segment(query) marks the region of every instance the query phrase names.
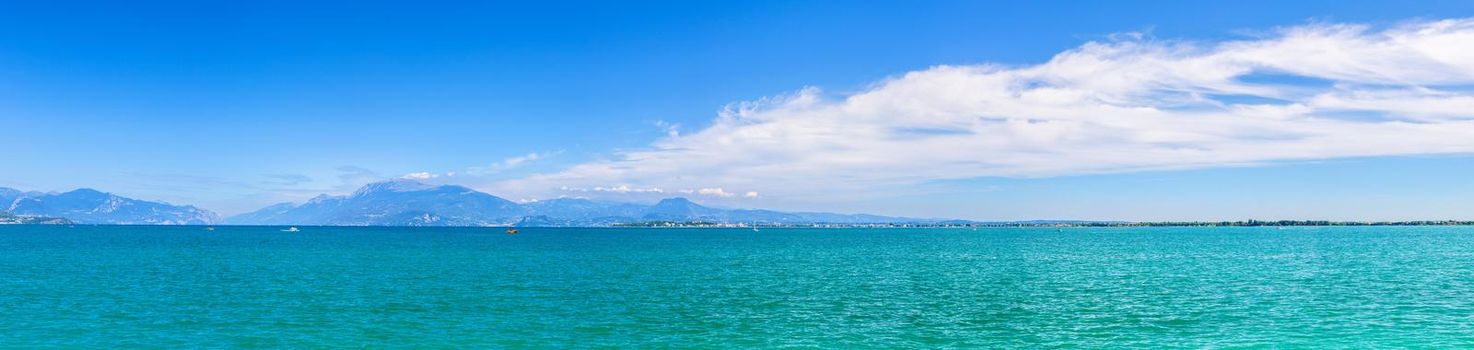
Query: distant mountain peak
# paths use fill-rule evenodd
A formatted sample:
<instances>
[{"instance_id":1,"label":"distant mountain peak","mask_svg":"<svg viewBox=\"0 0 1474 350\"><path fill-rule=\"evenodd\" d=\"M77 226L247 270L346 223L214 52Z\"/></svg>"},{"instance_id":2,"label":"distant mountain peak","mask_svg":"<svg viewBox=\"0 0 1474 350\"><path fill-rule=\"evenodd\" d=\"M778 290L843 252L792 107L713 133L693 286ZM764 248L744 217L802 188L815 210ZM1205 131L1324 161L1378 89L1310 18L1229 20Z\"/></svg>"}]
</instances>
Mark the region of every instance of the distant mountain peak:
<instances>
[{"instance_id":1,"label":"distant mountain peak","mask_svg":"<svg viewBox=\"0 0 1474 350\"><path fill-rule=\"evenodd\" d=\"M649 208L644 218L652 220L665 220L694 219L698 218L705 219L712 215L718 214L718 210L702 206L695 203L684 197L665 198Z\"/></svg>"},{"instance_id":2,"label":"distant mountain peak","mask_svg":"<svg viewBox=\"0 0 1474 350\"><path fill-rule=\"evenodd\" d=\"M409 179L392 179L390 180L371 183L364 185L354 192L352 196L357 197L376 193L391 192L407 192L424 190L434 188L433 186Z\"/></svg>"},{"instance_id":3,"label":"distant mountain peak","mask_svg":"<svg viewBox=\"0 0 1474 350\"><path fill-rule=\"evenodd\" d=\"M65 196L84 197L101 197L114 196L110 193L104 192L97 190L89 188L80 188L71 191L60 193L59 195Z\"/></svg>"},{"instance_id":4,"label":"distant mountain peak","mask_svg":"<svg viewBox=\"0 0 1474 350\"><path fill-rule=\"evenodd\" d=\"M663 210L681 210L685 211L698 210L706 210L708 208L698 204L684 197L674 197L661 200L652 206L652 210L660 211Z\"/></svg>"},{"instance_id":5,"label":"distant mountain peak","mask_svg":"<svg viewBox=\"0 0 1474 350\"><path fill-rule=\"evenodd\" d=\"M213 224L220 220L218 214L192 206L173 205L165 202L132 199L89 188L83 188L61 193L25 193L10 201L8 210L17 215L45 216L65 218L78 223L93 224Z\"/></svg>"},{"instance_id":6,"label":"distant mountain peak","mask_svg":"<svg viewBox=\"0 0 1474 350\"><path fill-rule=\"evenodd\" d=\"M230 217L227 222L235 224L307 224L356 226L365 225L400 226L483 226L512 224L527 211L516 203L462 186L425 184L411 179L393 179L366 184L347 196L321 195L297 207L272 206Z\"/></svg>"},{"instance_id":7,"label":"distant mountain peak","mask_svg":"<svg viewBox=\"0 0 1474 350\"><path fill-rule=\"evenodd\" d=\"M321 194L308 200L305 204L315 204L334 200L341 199L341 196L336 196L325 194ZM290 203L279 203L278 205L282 204L292 204ZM272 207L276 207L277 205L273 205Z\"/></svg>"},{"instance_id":8,"label":"distant mountain peak","mask_svg":"<svg viewBox=\"0 0 1474 350\"><path fill-rule=\"evenodd\" d=\"M684 197L673 197L669 198L666 198L659 201L655 206L670 205L695 205L695 203Z\"/></svg>"}]
</instances>

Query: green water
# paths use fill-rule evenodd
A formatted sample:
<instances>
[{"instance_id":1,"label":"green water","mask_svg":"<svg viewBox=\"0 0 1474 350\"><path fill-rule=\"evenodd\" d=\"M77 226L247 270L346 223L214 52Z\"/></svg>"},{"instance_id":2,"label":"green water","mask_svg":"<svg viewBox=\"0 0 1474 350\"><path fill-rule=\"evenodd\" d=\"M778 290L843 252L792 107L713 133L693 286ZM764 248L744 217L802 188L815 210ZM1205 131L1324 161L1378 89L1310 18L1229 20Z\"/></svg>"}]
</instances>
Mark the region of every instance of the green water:
<instances>
[{"instance_id":1,"label":"green water","mask_svg":"<svg viewBox=\"0 0 1474 350\"><path fill-rule=\"evenodd\" d=\"M258 227L98 227L0 226L0 347L493 347L579 348L584 347L808 347L831 348L960 347L1467 347L1474 346L1474 227L1289 228L915 229L766 229L762 231L706 229L526 229L512 237L497 229L305 228L299 234Z\"/></svg>"}]
</instances>

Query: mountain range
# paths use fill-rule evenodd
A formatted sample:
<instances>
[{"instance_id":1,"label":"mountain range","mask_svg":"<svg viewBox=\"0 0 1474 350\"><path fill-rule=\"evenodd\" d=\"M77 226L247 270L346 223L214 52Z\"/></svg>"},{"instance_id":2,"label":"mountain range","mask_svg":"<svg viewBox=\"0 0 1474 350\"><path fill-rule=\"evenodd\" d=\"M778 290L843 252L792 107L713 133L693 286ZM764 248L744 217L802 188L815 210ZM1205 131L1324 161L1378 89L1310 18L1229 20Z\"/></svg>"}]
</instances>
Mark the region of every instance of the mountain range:
<instances>
[{"instance_id":1,"label":"mountain range","mask_svg":"<svg viewBox=\"0 0 1474 350\"><path fill-rule=\"evenodd\" d=\"M564 198L518 203L462 186L450 185L430 185L410 180L399 179L369 184L348 195L340 196L322 195L300 204L282 203L227 218L223 223L246 225L331 225L354 226L606 226L658 222L736 224L804 224L929 223L937 220L861 215L740 209L725 209L702 206L684 198L668 198L651 205Z\"/></svg>"},{"instance_id":2,"label":"mountain range","mask_svg":"<svg viewBox=\"0 0 1474 350\"><path fill-rule=\"evenodd\" d=\"M222 220L216 213L192 206L171 204L162 202L138 200L86 188L60 193L49 193L26 191L0 187L0 215L23 218L55 218L64 220L40 221L57 223L64 222L83 224L121 224L166 225L202 225L218 223Z\"/></svg>"},{"instance_id":3,"label":"mountain range","mask_svg":"<svg viewBox=\"0 0 1474 350\"><path fill-rule=\"evenodd\" d=\"M62 193L25 191L0 187L0 217L11 223L141 224L164 225L324 225L347 226L537 226L556 227L637 225L667 223L750 224L764 225L941 223L947 221L857 214L842 214L811 212L787 212L753 209L727 209L703 206L684 198L667 198L653 204L624 203L574 198L561 198L519 203L461 186L451 185L431 185L407 179L397 179L368 184L347 195L321 195L301 203L281 203L223 219L213 212L192 206L133 199L86 188Z\"/></svg>"}]
</instances>

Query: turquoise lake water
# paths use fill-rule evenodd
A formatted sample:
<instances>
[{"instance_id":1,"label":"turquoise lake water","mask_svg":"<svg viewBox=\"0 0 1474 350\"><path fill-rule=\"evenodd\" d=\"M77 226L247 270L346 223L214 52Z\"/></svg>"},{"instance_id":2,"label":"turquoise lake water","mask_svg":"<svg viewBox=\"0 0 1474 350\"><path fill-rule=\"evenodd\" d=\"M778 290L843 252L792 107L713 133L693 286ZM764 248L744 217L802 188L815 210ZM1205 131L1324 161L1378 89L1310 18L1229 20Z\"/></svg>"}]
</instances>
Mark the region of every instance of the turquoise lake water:
<instances>
[{"instance_id":1,"label":"turquoise lake water","mask_svg":"<svg viewBox=\"0 0 1474 350\"><path fill-rule=\"evenodd\" d=\"M1474 347L1474 227L1202 228L787 229L525 229L512 237L497 229L304 227L298 234L265 227L110 227L0 226L0 347L469 347L514 348L651 347L739 348L788 346L830 348L961 347L1443 347Z\"/></svg>"}]
</instances>

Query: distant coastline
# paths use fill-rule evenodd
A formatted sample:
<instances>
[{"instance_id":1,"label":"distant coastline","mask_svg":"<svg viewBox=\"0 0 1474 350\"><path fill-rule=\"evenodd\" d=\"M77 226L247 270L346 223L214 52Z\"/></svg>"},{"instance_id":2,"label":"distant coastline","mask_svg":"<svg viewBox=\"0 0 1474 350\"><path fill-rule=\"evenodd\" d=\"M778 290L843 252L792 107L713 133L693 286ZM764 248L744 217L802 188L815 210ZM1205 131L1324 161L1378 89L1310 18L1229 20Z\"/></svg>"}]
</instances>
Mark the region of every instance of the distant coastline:
<instances>
[{"instance_id":1,"label":"distant coastline","mask_svg":"<svg viewBox=\"0 0 1474 350\"><path fill-rule=\"evenodd\" d=\"M1299 227L1322 226L1474 226L1474 221L1456 220L1384 221L1337 221L1315 220L1255 220L1233 221L1171 221L1149 222L1109 221L1034 221L977 222L866 224L812 224L790 225L741 225L700 222L654 222L612 225L609 227L646 227L650 228L669 227L754 227L765 228L769 227L782 228L786 227L797 228L884 228L888 227L903 228L985 228L1024 227L1196 227Z\"/></svg>"},{"instance_id":2,"label":"distant coastline","mask_svg":"<svg viewBox=\"0 0 1474 350\"><path fill-rule=\"evenodd\" d=\"M133 199L91 189L80 189L63 193L47 193L0 188L0 224L107 225L187 225L397 227L542 227L743 228L968 228L995 227L1181 227L1398 226L1474 226L1474 220L1354 221L1306 220L1172 221L1050 220L988 221L813 212L788 212L758 209L730 209L703 206L681 197L667 198L653 204L609 202L575 198L560 198L518 203L461 186L425 184L404 178L367 184L350 195L322 195L303 203L280 203L256 211L223 218L213 212L192 206Z\"/></svg>"},{"instance_id":3,"label":"distant coastline","mask_svg":"<svg viewBox=\"0 0 1474 350\"><path fill-rule=\"evenodd\" d=\"M3 212L0 212L0 225L64 225L73 224L73 222L64 218L41 216L18 216Z\"/></svg>"},{"instance_id":4,"label":"distant coastline","mask_svg":"<svg viewBox=\"0 0 1474 350\"><path fill-rule=\"evenodd\" d=\"M524 225L443 226L389 225L292 225L228 224L212 225L190 224L185 225L159 224L78 224L64 218L16 216L0 214L0 225L62 225L85 226L161 226L178 227L187 226L210 227L283 227L287 226L320 227L412 228L497 228L514 227L537 228L732 228L736 229L751 228L994 228L1089 228L1126 227L1342 227L1365 226L1474 226L1474 221L1456 220L1382 221L1272 220L1218 221L1173 221L1151 222L1101 221L1034 221L1000 222L938 223L893 223L859 224L840 223L832 224L816 223L808 224L724 223L700 222L649 222L578 226L546 226Z\"/></svg>"}]
</instances>

